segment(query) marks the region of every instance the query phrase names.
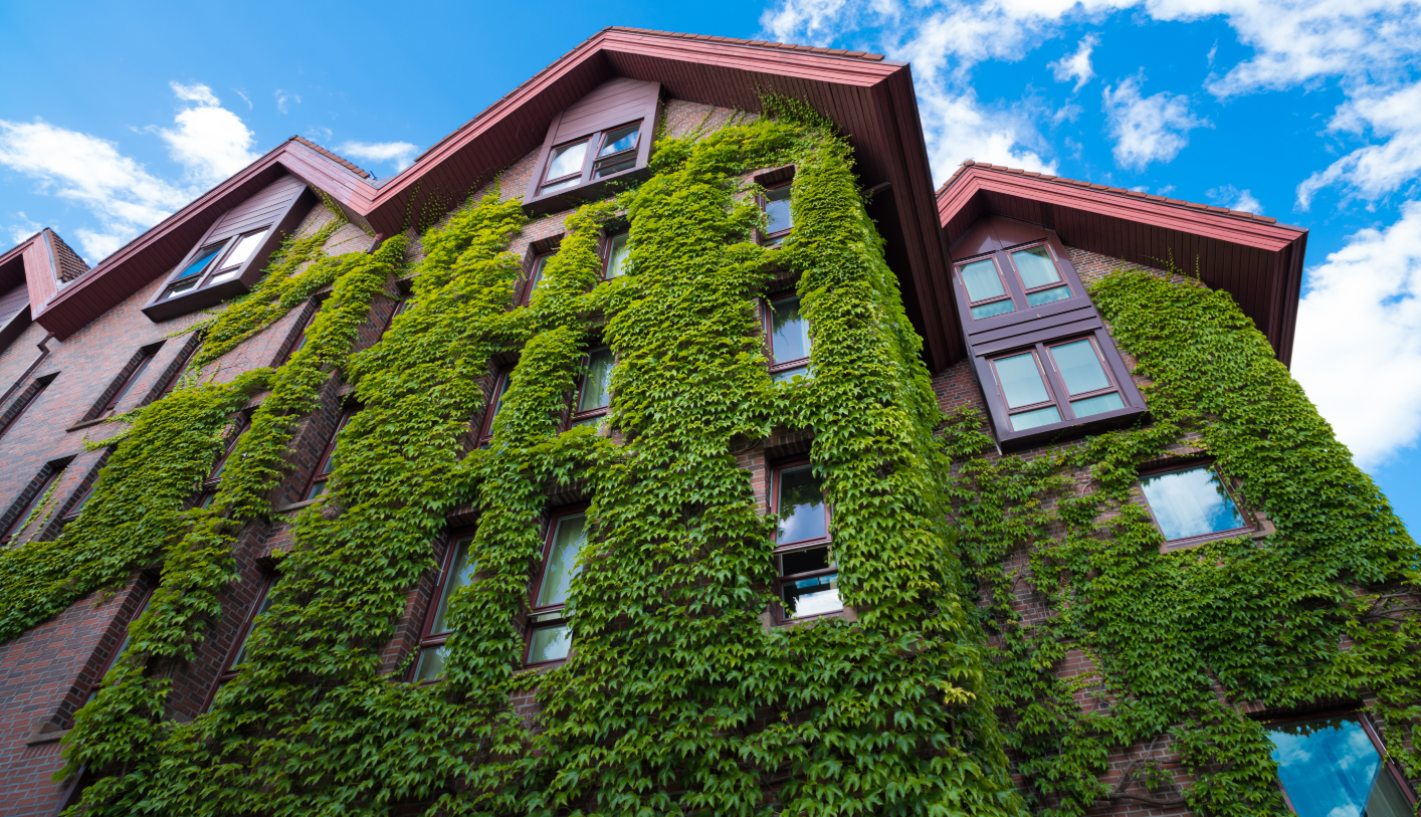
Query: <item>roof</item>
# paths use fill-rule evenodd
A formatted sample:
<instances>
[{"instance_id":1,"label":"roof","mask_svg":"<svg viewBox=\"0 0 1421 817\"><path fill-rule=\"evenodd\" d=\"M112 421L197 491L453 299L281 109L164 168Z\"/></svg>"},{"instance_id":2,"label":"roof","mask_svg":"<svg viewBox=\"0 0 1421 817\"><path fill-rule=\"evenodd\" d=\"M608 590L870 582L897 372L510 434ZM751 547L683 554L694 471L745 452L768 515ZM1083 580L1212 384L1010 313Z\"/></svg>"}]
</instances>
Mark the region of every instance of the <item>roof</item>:
<instances>
[{"instance_id":1,"label":"roof","mask_svg":"<svg viewBox=\"0 0 1421 817\"><path fill-rule=\"evenodd\" d=\"M373 179L373 174L363 169L346 159L312 141L298 135L294 135L288 140L298 142L319 152L362 178Z\"/></svg>"},{"instance_id":2,"label":"roof","mask_svg":"<svg viewBox=\"0 0 1421 817\"><path fill-rule=\"evenodd\" d=\"M378 183L357 166L307 140L295 136L129 243L58 295L36 318L63 340L159 276L168 272L221 214L285 172L293 174L321 190L354 221L386 236L410 229L409 215L443 211L540 146L554 116L605 81L617 77L658 81L666 97L758 112L762 93L771 92L803 99L837 124L854 146L860 179L866 188L878 188L871 211L886 239L890 265L899 272L908 313L926 340L929 365L939 369L962 356L962 341L954 325L927 153L909 65L862 52L613 27L596 33L426 151L406 170Z\"/></svg>"},{"instance_id":3,"label":"roof","mask_svg":"<svg viewBox=\"0 0 1421 817\"><path fill-rule=\"evenodd\" d=\"M1228 291L1269 340L1281 362L1290 363L1308 230L1283 224L1270 217L1006 167L965 162L937 192L939 219L948 251L984 214L1007 217L1053 229L1065 244L1147 266L1160 267L1169 258L1187 270L1197 266L1203 283Z\"/></svg>"}]
</instances>

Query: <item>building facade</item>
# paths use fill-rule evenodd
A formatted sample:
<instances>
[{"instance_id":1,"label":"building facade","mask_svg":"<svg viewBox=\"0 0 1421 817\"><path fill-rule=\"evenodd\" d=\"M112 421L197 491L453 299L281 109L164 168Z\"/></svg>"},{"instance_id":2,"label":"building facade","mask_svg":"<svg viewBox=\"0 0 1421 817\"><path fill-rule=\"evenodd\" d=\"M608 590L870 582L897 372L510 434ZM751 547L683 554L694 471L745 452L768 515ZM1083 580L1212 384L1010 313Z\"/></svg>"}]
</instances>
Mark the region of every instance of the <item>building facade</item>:
<instances>
[{"instance_id":1,"label":"building facade","mask_svg":"<svg viewBox=\"0 0 1421 817\"><path fill-rule=\"evenodd\" d=\"M909 66L863 53L609 27L588 40L384 181L295 136L91 269L48 229L0 257L0 815L107 814L1300 814L1410 814L1420 769L1415 542L1288 373L1308 233L1265 217L969 161L934 192Z\"/></svg>"}]
</instances>

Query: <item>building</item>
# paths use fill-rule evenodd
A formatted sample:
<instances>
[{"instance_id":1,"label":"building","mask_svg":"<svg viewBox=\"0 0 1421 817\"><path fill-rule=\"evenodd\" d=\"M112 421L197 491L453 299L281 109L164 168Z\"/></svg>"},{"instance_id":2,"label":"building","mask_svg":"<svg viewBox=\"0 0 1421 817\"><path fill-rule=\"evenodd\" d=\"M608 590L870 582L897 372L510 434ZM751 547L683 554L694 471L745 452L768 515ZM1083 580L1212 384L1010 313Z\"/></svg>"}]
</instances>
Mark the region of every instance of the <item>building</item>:
<instances>
[{"instance_id":1,"label":"building","mask_svg":"<svg viewBox=\"0 0 1421 817\"><path fill-rule=\"evenodd\" d=\"M1399 814L1415 805L1417 696L1416 544L1288 374L1307 233L1269 218L993 166L967 164L934 193L909 65L861 53L609 27L582 44L384 181L296 136L90 269L49 230L0 256L0 640L0 815L50 815L83 799L92 814L772 814L1214 814L1278 812Z\"/></svg>"}]
</instances>

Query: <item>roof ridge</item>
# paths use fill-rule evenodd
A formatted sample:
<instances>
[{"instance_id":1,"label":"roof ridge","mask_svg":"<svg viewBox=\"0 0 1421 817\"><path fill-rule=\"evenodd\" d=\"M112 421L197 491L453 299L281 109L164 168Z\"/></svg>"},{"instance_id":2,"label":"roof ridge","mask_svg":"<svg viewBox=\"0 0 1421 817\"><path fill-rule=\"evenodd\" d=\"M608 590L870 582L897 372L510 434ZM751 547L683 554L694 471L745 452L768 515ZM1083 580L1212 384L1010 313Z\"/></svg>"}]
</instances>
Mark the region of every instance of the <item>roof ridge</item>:
<instances>
[{"instance_id":1,"label":"roof ridge","mask_svg":"<svg viewBox=\"0 0 1421 817\"><path fill-rule=\"evenodd\" d=\"M608 26L602 31L616 31L629 33L741 45L847 57L877 62L885 59L884 55L858 50L842 49L758 40L752 40L711 35L693 34L619 26Z\"/></svg>"},{"instance_id":2,"label":"roof ridge","mask_svg":"<svg viewBox=\"0 0 1421 817\"><path fill-rule=\"evenodd\" d=\"M294 134L288 141L296 141L317 151L365 179L374 179L374 175L341 156L304 137Z\"/></svg>"},{"instance_id":3,"label":"roof ridge","mask_svg":"<svg viewBox=\"0 0 1421 817\"><path fill-rule=\"evenodd\" d=\"M966 170L973 167L1015 175L1020 175L1054 183L1088 188L1102 192L1197 210L1268 224L1278 224L1278 219L1251 212L1166 197L1161 195L1060 177L1053 175L966 159L936 191L934 199L940 199Z\"/></svg>"},{"instance_id":4,"label":"roof ridge","mask_svg":"<svg viewBox=\"0 0 1421 817\"><path fill-rule=\"evenodd\" d=\"M59 268L55 270L56 277L65 283L71 282L89 271L91 267L56 231L46 226L42 232L46 232L53 240L57 264Z\"/></svg>"}]
</instances>

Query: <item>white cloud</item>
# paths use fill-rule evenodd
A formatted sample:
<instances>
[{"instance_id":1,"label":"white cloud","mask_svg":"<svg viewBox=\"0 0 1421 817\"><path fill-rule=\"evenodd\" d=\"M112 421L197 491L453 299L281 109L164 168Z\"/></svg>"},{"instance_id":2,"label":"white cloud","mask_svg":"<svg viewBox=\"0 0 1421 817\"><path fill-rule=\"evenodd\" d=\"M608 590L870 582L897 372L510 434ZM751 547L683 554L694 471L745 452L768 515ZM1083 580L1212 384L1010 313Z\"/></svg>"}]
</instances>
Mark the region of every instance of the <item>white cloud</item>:
<instances>
[{"instance_id":1,"label":"white cloud","mask_svg":"<svg viewBox=\"0 0 1421 817\"><path fill-rule=\"evenodd\" d=\"M254 107L252 102L250 98L243 92L239 90L233 89L236 94L247 104L250 111Z\"/></svg>"},{"instance_id":2,"label":"white cloud","mask_svg":"<svg viewBox=\"0 0 1421 817\"><path fill-rule=\"evenodd\" d=\"M1340 106L1329 124L1329 131L1362 134L1369 130L1375 135L1388 137L1384 143L1368 145L1350 152L1323 170L1314 173L1299 185L1297 191L1298 205L1306 211L1319 190L1341 184L1349 195L1374 201L1415 181L1421 172L1421 81L1386 93L1365 89L1360 97L1352 99Z\"/></svg>"},{"instance_id":3,"label":"white cloud","mask_svg":"<svg viewBox=\"0 0 1421 817\"><path fill-rule=\"evenodd\" d=\"M1185 96L1161 92L1145 98L1139 93L1140 80L1133 77L1120 81L1118 88L1106 87L1102 95L1111 134L1115 141L1113 151L1117 164L1142 171L1150 162L1172 160L1188 143L1188 130L1209 126L1208 121L1196 118L1189 110L1189 99Z\"/></svg>"},{"instance_id":4,"label":"white cloud","mask_svg":"<svg viewBox=\"0 0 1421 817\"><path fill-rule=\"evenodd\" d=\"M770 38L780 41L803 40L813 44L827 45L843 28L843 14L850 9L846 0L787 0L777 9L768 9L761 14L760 23Z\"/></svg>"},{"instance_id":5,"label":"white cloud","mask_svg":"<svg viewBox=\"0 0 1421 817\"><path fill-rule=\"evenodd\" d=\"M316 126L309 126L306 131L306 137L318 143L324 144L329 142L333 135L332 129L328 127Z\"/></svg>"},{"instance_id":6,"label":"white cloud","mask_svg":"<svg viewBox=\"0 0 1421 817\"><path fill-rule=\"evenodd\" d=\"M32 236L43 228L43 225L28 218L22 210L16 213L19 219L18 223L8 225L9 234L14 244L18 244Z\"/></svg>"},{"instance_id":7,"label":"white cloud","mask_svg":"<svg viewBox=\"0 0 1421 817\"><path fill-rule=\"evenodd\" d=\"M393 164L398 172L410 166L418 152L418 148L413 144L405 142L391 142L371 143L348 141L335 148L337 153L369 162L387 162Z\"/></svg>"},{"instance_id":8,"label":"white cloud","mask_svg":"<svg viewBox=\"0 0 1421 817\"><path fill-rule=\"evenodd\" d=\"M293 102L298 104L302 101L300 96L294 93L285 91L281 89L277 89L274 93L278 110L283 114L288 113L288 103Z\"/></svg>"},{"instance_id":9,"label":"white cloud","mask_svg":"<svg viewBox=\"0 0 1421 817\"><path fill-rule=\"evenodd\" d=\"M1421 364L1421 202L1403 204L1401 219L1383 230L1365 229L1351 236L1344 248L1327 256L1326 263L1309 271L1310 289L1300 303L1294 357L1294 374L1362 468L1374 468L1421 439Z\"/></svg>"},{"instance_id":10,"label":"white cloud","mask_svg":"<svg viewBox=\"0 0 1421 817\"><path fill-rule=\"evenodd\" d=\"M225 179L260 157L249 149L255 141L254 135L236 114L220 106L220 101L207 86L200 83L186 86L172 81L171 86L179 100L198 103L181 111L175 117L176 129L158 129L158 134L168 144L170 157L185 167L191 180L203 186L211 186Z\"/></svg>"},{"instance_id":11,"label":"white cloud","mask_svg":"<svg viewBox=\"0 0 1421 817\"><path fill-rule=\"evenodd\" d=\"M1075 54L1047 64L1058 82L1067 82L1074 78L1076 82L1073 91L1078 91L1095 76L1090 59L1091 54L1099 39L1094 33L1082 38Z\"/></svg>"},{"instance_id":12,"label":"white cloud","mask_svg":"<svg viewBox=\"0 0 1421 817\"><path fill-rule=\"evenodd\" d=\"M1263 206L1255 196L1248 189L1240 190L1232 185L1226 185L1208 190L1206 194L1214 204L1238 210L1259 214L1263 213Z\"/></svg>"}]
</instances>

